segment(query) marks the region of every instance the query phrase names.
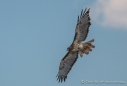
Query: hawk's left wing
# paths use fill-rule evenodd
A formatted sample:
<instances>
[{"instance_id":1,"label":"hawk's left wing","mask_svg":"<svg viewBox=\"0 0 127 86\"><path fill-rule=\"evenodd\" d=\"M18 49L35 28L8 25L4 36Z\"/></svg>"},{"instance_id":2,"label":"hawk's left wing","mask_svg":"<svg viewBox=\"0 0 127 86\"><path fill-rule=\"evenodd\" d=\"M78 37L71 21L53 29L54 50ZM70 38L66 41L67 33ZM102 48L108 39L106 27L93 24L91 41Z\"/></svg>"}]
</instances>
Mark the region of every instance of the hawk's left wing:
<instances>
[{"instance_id":1,"label":"hawk's left wing","mask_svg":"<svg viewBox=\"0 0 127 86\"><path fill-rule=\"evenodd\" d=\"M59 69L59 71L57 75L58 78L56 79L60 81L58 82L62 82L64 80L65 82L65 78L66 79L69 72L74 64L77 60L78 56L78 52L73 52L69 51L61 61L60 64Z\"/></svg>"},{"instance_id":2,"label":"hawk's left wing","mask_svg":"<svg viewBox=\"0 0 127 86\"><path fill-rule=\"evenodd\" d=\"M90 20L89 11L90 9L87 10L87 7L84 12L83 9L80 16L80 19L78 15L78 18L75 32L75 36L72 44L75 43L80 43L86 39L89 29L89 27L91 24Z\"/></svg>"}]
</instances>

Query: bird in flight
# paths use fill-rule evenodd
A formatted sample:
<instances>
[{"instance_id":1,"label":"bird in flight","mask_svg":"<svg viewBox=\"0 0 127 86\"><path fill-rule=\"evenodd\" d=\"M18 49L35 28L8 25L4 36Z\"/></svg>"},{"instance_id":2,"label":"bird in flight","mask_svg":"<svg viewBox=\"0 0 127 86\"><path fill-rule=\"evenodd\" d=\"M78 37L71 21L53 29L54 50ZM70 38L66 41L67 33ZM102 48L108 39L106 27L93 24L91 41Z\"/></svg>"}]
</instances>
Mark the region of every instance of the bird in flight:
<instances>
[{"instance_id":1,"label":"bird in flight","mask_svg":"<svg viewBox=\"0 0 127 86\"><path fill-rule=\"evenodd\" d=\"M78 58L78 53L82 58L83 54L89 54L89 52L93 50L91 49L95 47L96 46L92 45L92 42L94 42L94 39L91 40L87 42L83 43L81 42L85 40L88 34L90 25L91 25L90 18L89 14L90 8L89 9L85 8L87 9L81 11L81 15L79 16L78 17L77 24L76 26L74 39L71 45L69 45L71 46L67 48L68 52L67 53L62 59L60 63L59 70L57 76L58 83L59 82L60 82L64 81L64 83L67 78L67 76L75 62L76 62Z\"/></svg>"}]
</instances>

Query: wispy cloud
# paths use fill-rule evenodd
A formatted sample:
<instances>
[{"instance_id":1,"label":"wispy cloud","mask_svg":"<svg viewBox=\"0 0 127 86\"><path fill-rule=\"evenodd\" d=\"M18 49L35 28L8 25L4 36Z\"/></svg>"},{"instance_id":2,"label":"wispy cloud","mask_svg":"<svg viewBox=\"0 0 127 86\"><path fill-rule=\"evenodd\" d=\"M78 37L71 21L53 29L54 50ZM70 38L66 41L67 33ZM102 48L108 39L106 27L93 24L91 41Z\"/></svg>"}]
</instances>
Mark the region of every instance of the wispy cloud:
<instances>
[{"instance_id":1,"label":"wispy cloud","mask_svg":"<svg viewBox=\"0 0 127 86\"><path fill-rule=\"evenodd\" d=\"M127 0L97 0L93 6L94 7L92 11L93 11L92 14L93 15L95 20L102 24L104 26L119 28L126 28L127 30Z\"/></svg>"}]
</instances>

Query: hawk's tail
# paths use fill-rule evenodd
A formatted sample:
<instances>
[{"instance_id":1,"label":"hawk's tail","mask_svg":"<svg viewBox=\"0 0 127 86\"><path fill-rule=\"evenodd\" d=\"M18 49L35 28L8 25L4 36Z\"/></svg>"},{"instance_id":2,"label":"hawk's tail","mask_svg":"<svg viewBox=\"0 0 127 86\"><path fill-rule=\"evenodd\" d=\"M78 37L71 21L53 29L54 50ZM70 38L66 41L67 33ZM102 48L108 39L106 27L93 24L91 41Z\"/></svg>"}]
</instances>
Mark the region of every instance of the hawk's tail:
<instances>
[{"instance_id":1,"label":"hawk's tail","mask_svg":"<svg viewBox=\"0 0 127 86\"><path fill-rule=\"evenodd\" d=\"M83 43L83 47L85 47L80 51L79 52L81 57L82 57L84 53L86 54L90 54L88 53L93 50L91 49L96 47L93 45L92 44L93 41L94 43L94 39L93 39L87 42Z\"/></svg>"}]
</instances>

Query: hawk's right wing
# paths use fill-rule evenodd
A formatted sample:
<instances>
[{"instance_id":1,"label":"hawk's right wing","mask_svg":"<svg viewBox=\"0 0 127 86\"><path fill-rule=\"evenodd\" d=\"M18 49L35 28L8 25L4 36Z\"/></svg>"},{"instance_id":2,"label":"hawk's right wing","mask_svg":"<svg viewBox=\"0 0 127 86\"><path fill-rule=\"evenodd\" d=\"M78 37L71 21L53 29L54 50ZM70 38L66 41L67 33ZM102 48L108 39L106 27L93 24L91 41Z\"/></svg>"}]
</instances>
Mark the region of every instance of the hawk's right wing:
<instances>
[{"instance_id":1,"label":"hawk's right wing","mask_svg":"<svg viewBox=\"0 0 127 86\"><path fill-rule=\"evenodd\" d=\"M69 51L61 61L60 64L59 68L59 72L58 72L57 76L58 78L56 79L60 81L58 82L66 81L64 80L68 77L67 76L75 62L77 61L78 56L78 52L73 52Z\"/></svg>"}]
</instances>

